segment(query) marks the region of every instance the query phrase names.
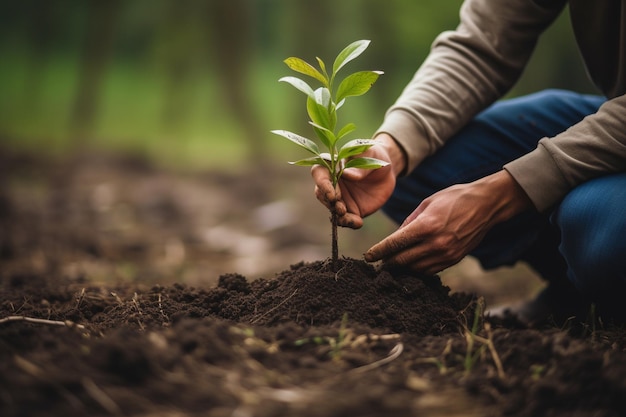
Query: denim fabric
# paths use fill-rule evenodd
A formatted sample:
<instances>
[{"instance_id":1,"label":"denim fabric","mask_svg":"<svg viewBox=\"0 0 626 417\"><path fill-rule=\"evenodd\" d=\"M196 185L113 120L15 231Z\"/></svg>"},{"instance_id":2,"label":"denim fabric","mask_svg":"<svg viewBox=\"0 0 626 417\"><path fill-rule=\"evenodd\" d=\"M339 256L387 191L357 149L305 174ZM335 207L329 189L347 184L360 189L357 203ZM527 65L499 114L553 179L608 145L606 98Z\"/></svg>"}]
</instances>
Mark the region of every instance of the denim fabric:
<instances>
[{"instance_id":1,"label":"denim fabric","mask_svg":"<svg viewBox=\"0 0 626 417\"><path fill-rule=\"evenodd\" d=\"M573 190L551 214L528 211L494 227L471 255L477 258L486 269L513 264L521 260L527 261L542 277L550 281L570 279L578 289L594 298L602 298L602 294L626 281L626 174L606 176L586 183ZM382 210L399 224L413 211L423 199L437 191L454 184L470 182L500 170L504 164L534 149L541 138L554 136L596 111L606 99L599 96L586 95L560 90L547 90L535 94L498 102L480 114L446 143L444 147L428 158L407 176L399 179L394 193Z\"/></svg>"},{"instance_id":2,"label":"denim fabric","mask_svg":"<svg viewBox=\"0 0 626 417\"><path fill-rule=\"evenodd\" d=\"M626 286L626 172L602 177L587 182L574 189L566 196L553 213L552 222L561 233L560 252L566 260L568 266L567 275L569 279L579 291L590 299L613 310L626 309L623 303ZM616 311L611 311L614 315L626 317L626 312L620 314Z\"/></svg>"}]
</instances>

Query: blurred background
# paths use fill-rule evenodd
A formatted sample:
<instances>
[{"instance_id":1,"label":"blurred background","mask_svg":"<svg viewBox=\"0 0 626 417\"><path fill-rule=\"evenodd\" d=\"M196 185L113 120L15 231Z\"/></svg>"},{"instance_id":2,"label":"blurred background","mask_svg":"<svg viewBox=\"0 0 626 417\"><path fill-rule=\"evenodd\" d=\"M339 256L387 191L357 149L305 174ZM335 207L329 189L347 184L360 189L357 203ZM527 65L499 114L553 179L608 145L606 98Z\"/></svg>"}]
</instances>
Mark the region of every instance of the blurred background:
<instances>
[{"instance_id":1,"label":"blurred background","mask_svg":"<svg viewBox=\"0 0 626 417\"><path fill-rule=\"evenodd\" d=\"M317 55L330 63L340 48L357 39L372 39L370 49L351 65L351 69L378 69L386 72L366 97L352 100L344 117L357 123L359 135L367 138L382 120L382 116L425 57L433 39L440 31L456 27L460 0L392 0L292 1L266 0L20 0L0 0L0 136L7 145L61 153L79 145L143 153L162 163L199 167L216 166L232 170L252 155L288 155L292 150L267 132L274 128L295 129L305 125L303 98L288 86L276 81L290 72L281 60L294 55L312 62ZM549 86L589 90L565 15L545 37L528 71L511 95L523 94Z\"/></svg>"},{"instance_id":2,"label":"blurred background","mask_svg":"<svg viewBox=\"0 0 626 417\"><path fill-rule=\"evenodd\" d=\"M174 278L197 283L199 274L189 272L194 247L199 239L209 248L196 259L215 260L203 266L212 274L235 270L254 275L278 271L293 261L326 256L328 234L325 211L313 200L307 169L288 167L285 162L301 157L297 149L268 132L272 129L285 129L307 134L306 115L303 96L277 79L291 73L282 61L292 55L313 62L317 55L329 63L344 46L357 39L372 39L369 49L345 71L372 69L386 72L367 95L350 100L341 117L357 124L357 137L369 137L426 55L436 34L457 26L460 0L316 0L130 0L0 0L0 153L37 155L37 166L48 160L61 161L68 155L91 155L73 172L72 187L83 187L91 212L86 218L98 232L92 243L103 254L104 239L115 231L129 241L129 225L112 227L113 219L150 218L133 208L143 193L157 202L168 201L183 217L202 212L201 219L189 226L191 237L174 230L168 235L145 238L144 246L159 240L159 256L188 266ZM568 22L566 12L545 35L523 77L508 96L516 96L549 87L594 92L585 75ZM199 176L154 184L144 177L130 189L133 176L116 164L108 164L106 173L93 174L102 165L94 155L127 155L150 167ZM340 250L348 256L356 256L394 227L376 214L361 234L351 231ZM28 199L42 198L40 188L27 199L18 189L29 176L21 172L4 192L16 211L32 206ZM246 262L215 266L218 259L235 259L238 252L255 253L260 255ZM136 262L119 255L124 277L137 275ZM475 265L447 273L465 279L467 274L483 274ZM252 241L241 229L253 218L258 220ZM163 215L160 223L145 226L153 231L174 222L171 214ZM93 273L93 269L73 261L71 270ZM261 240L273 233L284 241L268 245ZM270 266L254 267L260 258L275 260ZM289 255L269 257L280 248L290 249ZM57 166L61 172L71 171L64 161ZM270 180L276 186L257 194ZM285 227L292 227L292 238L286 239ZM250 172L257 182L238 175ZM234 207L242 213L232 220ZM105 226L101 225L104 214L110 217ZM273 176L259 181L270 170ZM159 177L152 170L146 178ZM72 193L68 199L81 200Z\"/></svg>"}]
</instances>

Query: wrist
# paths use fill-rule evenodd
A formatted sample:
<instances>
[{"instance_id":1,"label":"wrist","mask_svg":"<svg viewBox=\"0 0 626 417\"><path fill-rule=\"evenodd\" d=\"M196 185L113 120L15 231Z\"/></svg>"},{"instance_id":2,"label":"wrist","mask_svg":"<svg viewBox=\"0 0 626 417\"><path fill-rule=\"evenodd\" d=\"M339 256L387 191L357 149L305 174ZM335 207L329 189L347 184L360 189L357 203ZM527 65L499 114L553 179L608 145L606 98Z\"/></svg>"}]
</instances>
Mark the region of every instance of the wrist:
<instances>
[{"instance_id":1,"label":"wrist","mask_svg":"<svg viewBox=\"0 0 626 417\"><path fill-rule=\"evenodd\" d=\"M388 155L392 170L395 176L398 177L405 174L407 163L407 156L404 150L392 136L386 133L381 133L376 135L375 139L381 147L385 150Z\"/></svg>"},{"instance_id":2,"label":"wrist","mask_svg":"<svg viewBox=\"0 0 626 417\"><path fill-rule=\"evenodd\" d=\"M501 170L478 181L487 185L490 193L494 200L496 212L495 214L496 222L507 220L520 213L534 207L530 199L526 193L510 174L505 170Z\"/></svg>"}]
</instances>

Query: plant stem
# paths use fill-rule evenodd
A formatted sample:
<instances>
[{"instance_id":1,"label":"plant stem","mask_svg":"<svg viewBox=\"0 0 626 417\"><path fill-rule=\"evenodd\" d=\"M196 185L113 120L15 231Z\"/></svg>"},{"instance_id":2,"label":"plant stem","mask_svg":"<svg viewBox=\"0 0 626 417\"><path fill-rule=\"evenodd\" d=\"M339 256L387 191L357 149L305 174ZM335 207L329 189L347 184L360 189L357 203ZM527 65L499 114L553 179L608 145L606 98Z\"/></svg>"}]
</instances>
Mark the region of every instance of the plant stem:
<instances>
[{"instance_id":1,"label":"plant stem","mask_svg":"<svg viewBox=\"0 0 626 417\"><path fill-rule=\"evenodd\" d=\"M331 264L332 271L336 273L338 270L338 216L334 203L330 209L331 215L331 237L332 241Z\"/></svg>"}]
</instances>

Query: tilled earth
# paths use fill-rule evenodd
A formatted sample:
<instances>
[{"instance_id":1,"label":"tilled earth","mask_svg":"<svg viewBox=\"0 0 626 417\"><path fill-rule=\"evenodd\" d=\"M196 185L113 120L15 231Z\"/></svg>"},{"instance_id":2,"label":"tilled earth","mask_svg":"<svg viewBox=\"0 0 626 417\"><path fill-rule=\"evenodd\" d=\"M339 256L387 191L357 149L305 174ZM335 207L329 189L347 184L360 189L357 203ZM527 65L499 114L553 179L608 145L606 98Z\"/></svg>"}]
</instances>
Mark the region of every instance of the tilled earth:
<instances>
[{"instance_id":1,"label":"tilled earth","mask_svg":"<svg viewBox=\"0 0 626 417\"><path fill-rule=\"evenodd\" d=\"M316 244L318 230L301 226L287 204L265 205L254 180L204 174L177 176L131 160L106 162L115 174L104 180L94 159L53 162L6 152L0 158L0 405L2 416L120 415L132 416L626 416L626 342L623 329L593 317L584 322L572 321L560 327L527 328L513 322L491 322L483 318L484 298L472 294L452 293L437 277L418 276L399 270L389 270L348 257L342 259L337 273L332 272ZM280 252L279 261L301 255L302 261L285 263L279 273L250 276L251 265ZM262 211L219 209L237 205L237 197L258 198ZM247 217L263 218L262 227L237 229ZM224 274L223 263L239 258L241 268ZM267 207L282 214L268 219Z\"/></svg>"}]
</instances>

